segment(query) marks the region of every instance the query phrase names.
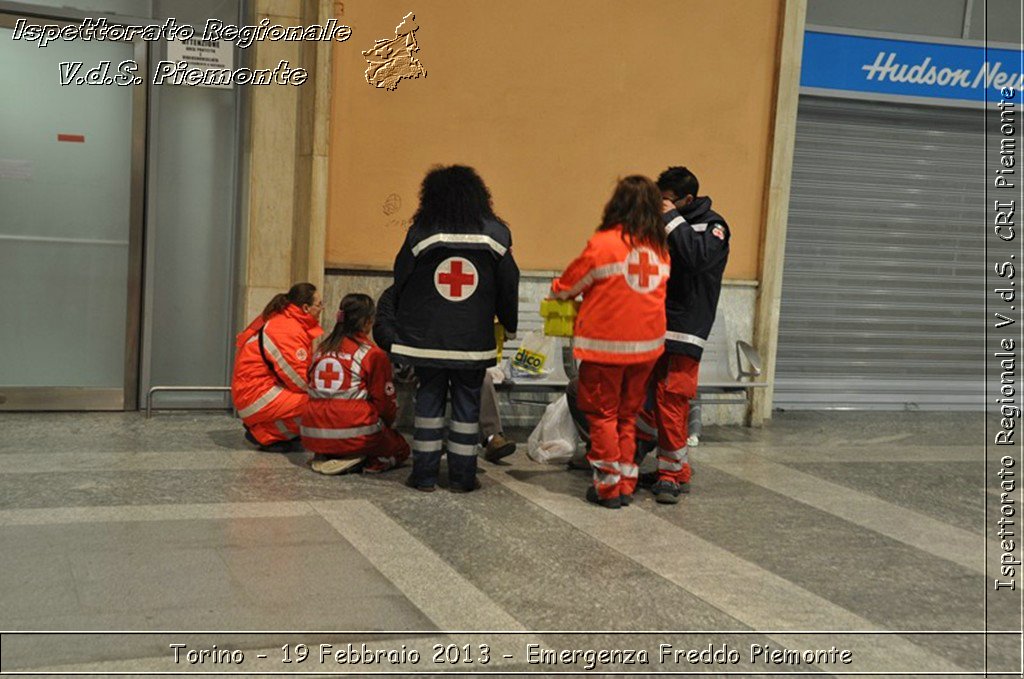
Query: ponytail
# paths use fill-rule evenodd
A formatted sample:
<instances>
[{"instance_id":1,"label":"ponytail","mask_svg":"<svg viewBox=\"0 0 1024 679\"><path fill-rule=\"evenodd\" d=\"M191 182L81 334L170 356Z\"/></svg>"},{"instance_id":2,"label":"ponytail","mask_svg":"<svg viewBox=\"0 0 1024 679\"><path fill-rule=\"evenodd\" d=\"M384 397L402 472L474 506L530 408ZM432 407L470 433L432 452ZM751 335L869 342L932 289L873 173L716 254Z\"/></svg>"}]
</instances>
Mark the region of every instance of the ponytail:
<instances>
[{"instance_id":1,"label":"ponytail","mask_svg":"<svg viewBox=\"0 0 1024 679\"><path fill-rule=\"evenodd\" d=\"M303 305L312 305L315 294L317 290L315 286L307 282L301 282L292 286L287 293L277 293L266 306L262 313L263 320L267 320L271 317L285 310L290 303L300 307Z\"/></svg>"},{"instance_id":2,"label":"ponytail","mask_svg":"<svg viewBox=\"0 0 1024 679\"><path fill-rule=\"evenodd\" d=\"M321 343L318 349L318 353L322 354L336 351L345 337L352 337L363 332L367 322L375 313L375 306L373 300L367 295L359 293L352 293L345 296L341 302L336 316L337 321L333 330Z\"/></svg>"}]
</instances>

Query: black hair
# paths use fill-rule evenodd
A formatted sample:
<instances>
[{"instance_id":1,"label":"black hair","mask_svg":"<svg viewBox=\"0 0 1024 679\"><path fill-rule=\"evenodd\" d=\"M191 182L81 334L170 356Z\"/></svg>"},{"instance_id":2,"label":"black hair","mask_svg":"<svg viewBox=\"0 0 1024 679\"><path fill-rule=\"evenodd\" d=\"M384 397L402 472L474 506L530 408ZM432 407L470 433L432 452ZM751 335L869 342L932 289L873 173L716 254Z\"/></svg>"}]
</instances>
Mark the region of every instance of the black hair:
<instances>
[{"instance_id":1,"label":"black hair","mask_svg":"<svg viewBox=\"0 0 1024 679\"><path fill-rule=\"evenodd\" d=\"M423 179L419 195L419 206L412 221L428 231L441 232L473 233L481 231L485 219L498 219L493 211L490 192L481 178L472 167L458 165L433 167Z\"/></svg>"},{"instance_id":2,"label":"black hair","mask_svg":"<svg viewBox=\"0 0 1024 679\"><path fill-rule=\"evenodd\" d=\"M336 351L345 337L352 337L363 332L368 321L375 316L375 304L370 296L360 293L352 293L344 296L339 307L339 318L333 330L321 343L318 348L320 354Z\"/></svg>"},{"instance_id":3,"label":"black hair","mask_svg":"<svg viewBox=\"0 0 1024 679\"><path fill-rule=\"evenodd\" d=\"M651 179L641 175L631 175L619 181L611 198L605 207L599 231L610 229L621 224L624 233L631 243L647 245L661 251L665 249L667 240L661 210L662 199L658 188Z\"/></svg>"},{"instance_id":4,"label":"black hair","mask_svg":"<svg viewBox=\"0 0 1024 679\"><path fill-rule=\"evenodd\" d=\"M301 282L293 285L287 293L279 293L273 297L263 310L262 317L266 320L272 316L285 310L290 303L300 307L304 305L312 305L317 288L313 284L306 282Z\"/></svg>"},{"instance_id":5,"label":"black hair","mask_svg":"<svg viewBox=\"0 0 1024 679\"><path fill-rule=\"evenodd\" d=\"M676 195L677 199L682 199L691 194L695 199L698 195L699 189L699 182L697 178L688 168L680 166L675 166L667 169L660 174L657 180L658 188L662 190L672 190Z\"/></svg>"}]
</instances>

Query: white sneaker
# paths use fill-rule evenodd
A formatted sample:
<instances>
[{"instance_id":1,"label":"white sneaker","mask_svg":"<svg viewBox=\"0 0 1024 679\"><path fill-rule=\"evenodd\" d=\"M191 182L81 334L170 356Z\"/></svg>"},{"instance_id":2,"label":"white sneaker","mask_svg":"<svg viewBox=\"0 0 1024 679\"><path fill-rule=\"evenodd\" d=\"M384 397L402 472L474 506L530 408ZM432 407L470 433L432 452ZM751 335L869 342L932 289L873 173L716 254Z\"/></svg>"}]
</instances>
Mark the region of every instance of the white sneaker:
<instances>
[{"instance_id":1,"label":"white sneaker","mask_svg":"<svg viewBox=\"0 0 1024 679\"><path fill-rule=\"evenodd\" d=\"M317 465L313 466L313 470L325 475L337 475L345 472L360 464L364 461L365 457L332 457L321 462Z\"/></svg>"},{"instance_id":2,"label":"white sneaker","mask_svg":"<svg viewBox=\"0 0 1024 679\"><path fill-rule=\"evenodd\" d=\"M699 444L699 437L696 435L689 435L687 441L687 446L692 447L697 447Z\"/></svg>"}]
</instances>

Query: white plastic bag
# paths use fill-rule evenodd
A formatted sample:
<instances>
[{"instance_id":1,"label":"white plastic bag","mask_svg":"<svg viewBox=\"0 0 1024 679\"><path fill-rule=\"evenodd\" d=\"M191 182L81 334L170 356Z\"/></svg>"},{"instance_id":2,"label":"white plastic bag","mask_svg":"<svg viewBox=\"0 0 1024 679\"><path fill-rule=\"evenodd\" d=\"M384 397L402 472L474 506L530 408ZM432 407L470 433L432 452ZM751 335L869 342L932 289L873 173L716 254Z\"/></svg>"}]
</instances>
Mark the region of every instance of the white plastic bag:
<instances>
[{"instance_id":1,"label":"white plastic bag","mask_svg":"<svg viewBox=\"0 0 1024 679\"><path fill-rule=\"evenodd\" d=\"M563 464L569 461L576 449L578 441L576 429L572 421L566 396L562 395L559 399L548 405L540 421L529 437L527 451L530 458L543 464Z\"/></svg>"},{"instance_id":2,"label":"white plastic bag","mask_svg":"<svg viewBox=\"0 0 1024 679\"><path fill-rule=\"evenodd\" d=\"M534 330L526 334L511 360L512 377L542 377L548 375L553 371L556 358L555 354L559 346L556 338L545 336L542 332Z\"/></svg>"}]
</instances>

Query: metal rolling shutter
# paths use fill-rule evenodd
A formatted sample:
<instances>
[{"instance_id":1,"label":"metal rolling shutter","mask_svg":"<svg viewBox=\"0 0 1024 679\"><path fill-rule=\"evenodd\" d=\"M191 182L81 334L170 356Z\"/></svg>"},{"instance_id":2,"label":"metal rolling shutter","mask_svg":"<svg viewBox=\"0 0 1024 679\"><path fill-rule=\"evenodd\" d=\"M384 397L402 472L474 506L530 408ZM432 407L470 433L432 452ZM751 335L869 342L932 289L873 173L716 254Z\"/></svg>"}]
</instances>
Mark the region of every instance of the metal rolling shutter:
<instances>
[{"instance_id":1,"label":"metal rolling shutter","mask_svg":"<svg viewBox=\"0 0 1024 679\"><path fill-rule=\"evenodd\" d=\"M984 119L981 111L814 98L804 96L800 101L784 269L774 406L778 408L856 408L860 409L979 408L983 405L985 265L984 154Z\"/></svg>"}]
</instances>

